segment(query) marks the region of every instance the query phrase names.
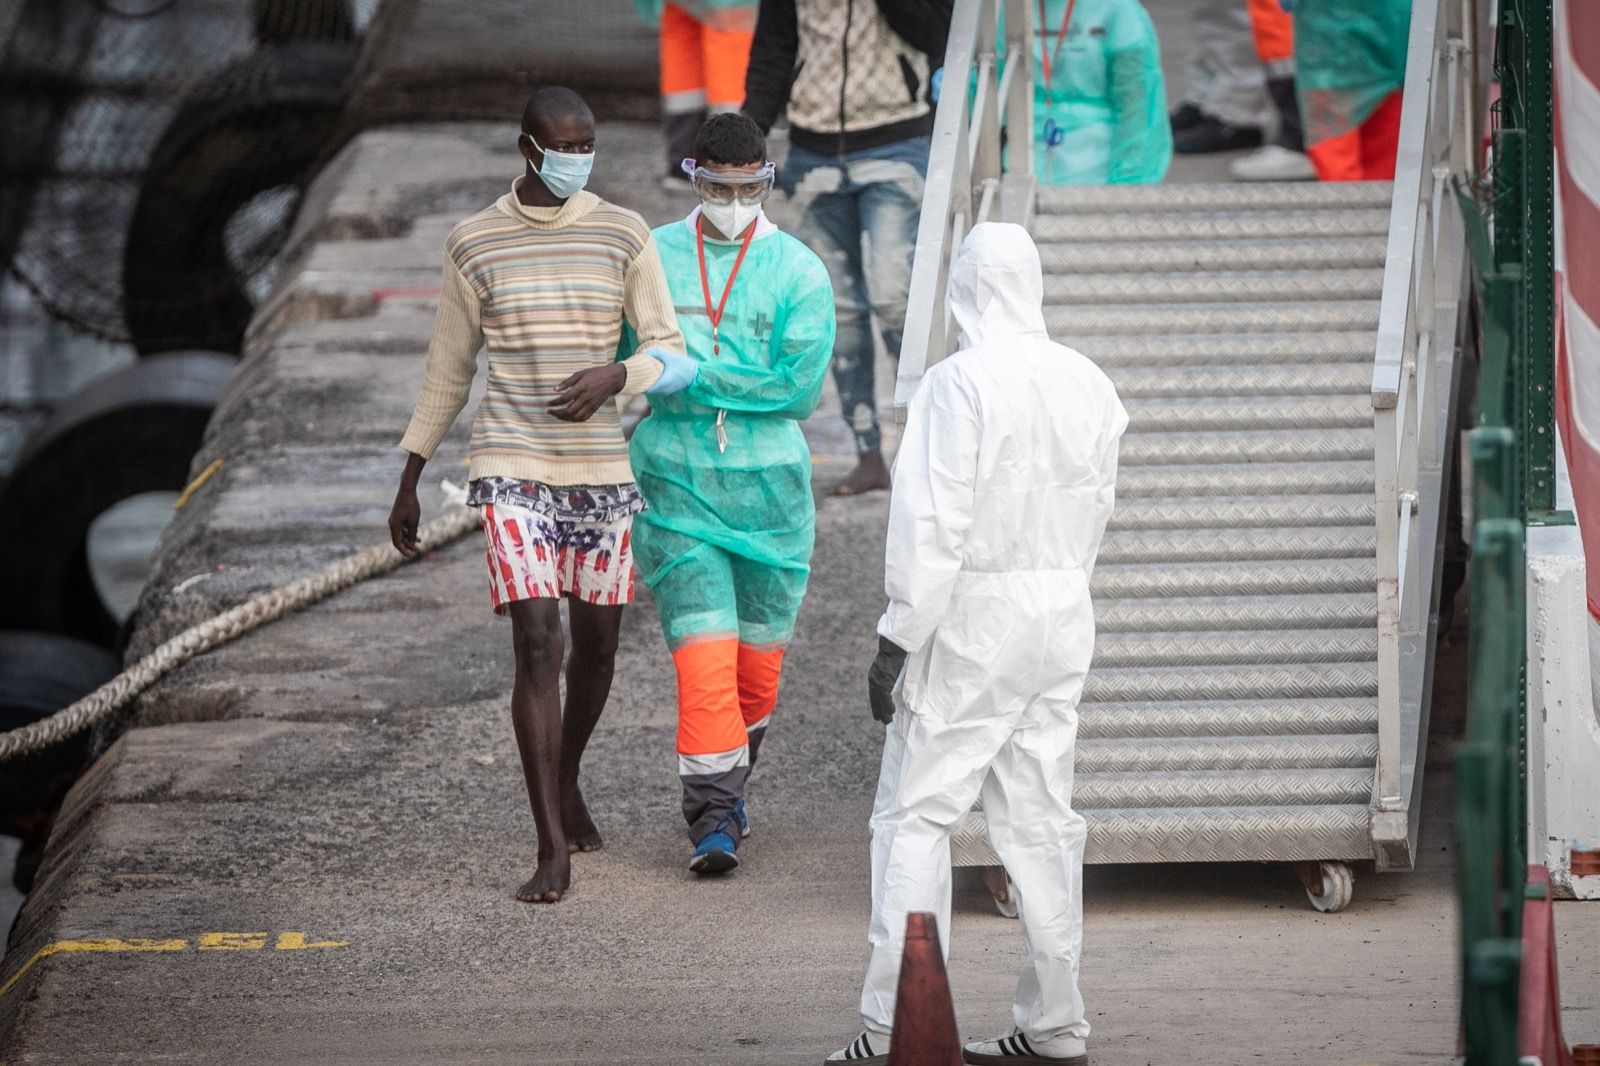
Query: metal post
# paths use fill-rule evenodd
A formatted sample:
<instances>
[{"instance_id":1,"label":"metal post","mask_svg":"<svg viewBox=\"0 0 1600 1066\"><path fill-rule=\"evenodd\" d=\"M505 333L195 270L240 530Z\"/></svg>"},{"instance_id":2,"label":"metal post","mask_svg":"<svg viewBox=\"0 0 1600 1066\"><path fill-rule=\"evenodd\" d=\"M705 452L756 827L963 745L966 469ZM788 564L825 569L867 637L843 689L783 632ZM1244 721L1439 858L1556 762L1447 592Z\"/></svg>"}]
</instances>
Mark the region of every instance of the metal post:
<instances>
[{"instance_id":1,"label":"metal post","mask_svg":"<svg viewBox=\"0 0 1600 1066\"><path fill-rule=\"evenodd\" d=\"M1009 159L1008 171L1025 175L1033 174L1034 129L1033 50L1033 27L1034 7L1025 0L1005 0L1005 54L1008 68L1015 64L1015 72L1008 87L1009 94L1006 106L1005 124L1010 133L1006 148Z\"/></svg>"},{"instance_id":2,"label":"metal post","mask_svg":"<svg viewBox=\"0 0 1600 1066\"><path fill-rule=\"evenodd\" d=\"M926 182L908 297L908 309L894 397L897 417L902 415L926 369L948 353L945 298L953 228L964 232L964 222L954 226L956 216L971 218L971 199L968 95L965 89L972 77L981 20L995 18L995 0L957 0L952 16L944 68L950 91L943 93L936 111Z\"/></svg>"},{"instance_id":3,"label":"metal post","mask_svg":"<svg viewBox=\"0 0 1600 1066\"><path fill-rule=\"evenodd\" d=\"M995 9L986 3L979 22L976 50L977 87L972 118L972 190L974 205L981 194L978 187L990 180L998 181L1002 168L998 60L996 52L997 30Z\"/></svg>"},{"instance_id":4,"label":"metal post","mask_svg":"<svg viewBox=\"0 0 1600 1066\"><path fill-rule=\"evenodd\" d=\"M1523 813L1516 734L1521 714L1521 678L1524 654L1523 525L1514 514L1519 502L1510 491L1519 458L1514 433L1507 427L1482 427L1471 433L1476 523L1471 571L1476 604L1469 625L1469 704L1466 737L1457 760L1458 839L1462 962L1462 1020L1469 1066L1501 1066L1515 1061L1521 889L1526 867L1520 829Z\"/></svg>"},{"instance_id":5,"label":"metal post","mask_svg":"<svg viewBox=\"0 0 1600 1066\"><path fill-rule=\"evenodd\" d=\"M1376 799L1379 810L1400 810L1404 805L1401 786L1400 669L1400 567L1397 421L1400 414L1396 406L1374 410L1375 453L1378 731Z\"/></svg>"},{"instance_id":6,"label":"metal post","mask_svg":"<svg viewBox=\"0 0 1600 1066\"><path fill-rule=\"evenodd\" d=\"M1552 0L1521 0L1522 31L1519 36L1522 70L1521 123L1526 135L1521 162L1524 257L1524 307L1526 367L1522 400L1522 426L1524 512L1532 521L1543 521L1555 510L1553 221L1552 38Z\"/></svg>"}]
</instances>

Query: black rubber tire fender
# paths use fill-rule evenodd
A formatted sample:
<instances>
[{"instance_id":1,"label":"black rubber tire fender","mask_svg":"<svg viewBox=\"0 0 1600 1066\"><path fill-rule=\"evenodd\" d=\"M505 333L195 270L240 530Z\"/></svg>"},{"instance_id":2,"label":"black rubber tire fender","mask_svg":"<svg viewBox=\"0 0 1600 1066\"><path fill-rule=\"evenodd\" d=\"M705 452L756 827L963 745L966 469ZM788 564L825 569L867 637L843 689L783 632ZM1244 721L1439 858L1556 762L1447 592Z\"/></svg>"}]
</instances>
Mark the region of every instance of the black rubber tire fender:
<instances>
[{"instance_id":1,"label":"black rubber tire fender","mask_svg":"<svg viewBox=\"0 0 1600 1066\"><path fill-rule=\"evenodd\" d=\"M189 481L191 460L201 444L210 416L237 362L225 352L182 352L155 356L94 381L63 403L29 440L0 491L0 580L8 592L0 600L0 629L53 630L108 647L115 643L119 626L101 600L90 573L86 539L91 522L113 504L140 493L182 489Z\"/></svg>"},{"instance_id":2,"label":"black rubber tire fender","mask_svg":"<svg viewBox=\"0 0 1600 1066\"><path fill-rule=\"evenodd\" d=\"M305 41L344 42L356 39L355 20L349 0L252 0L252 15L255 39L259 45L281 45Z\"/></svg>"},{"instance_id":3,"label":"black rubber tire fender","mask_svg":"<svg viewBox=\"0 0 1600 1066\"><path fill-rule=\"evenodd\" d=\"M238 352L254 306L226 251L225 234L228 221L257 195L282 186L304 187L338 129L357 44L298 43L261 49L198 86L181 105L152 154L130 223L123 261L123 308L129 335L141 355L181 348Z\"/></svg>"},{"instance_id":4,"label":"black rubber tire fender","mask_svg":"<svg viewBox=\"0 0 1600 1066\"><path fill-rule=\"evenodd\" d=\"M61 634L0 630L0 730L11 730L33 723L85 696L115 676L120 669L117 657L104 649ZM0 771L0 832L19 837L24 843L12 876L18 890L28 892L54 817L68 789L81 773L90 756L90 734L86 732L63 742L5 763Z\"/></svg>"}]
</instances>

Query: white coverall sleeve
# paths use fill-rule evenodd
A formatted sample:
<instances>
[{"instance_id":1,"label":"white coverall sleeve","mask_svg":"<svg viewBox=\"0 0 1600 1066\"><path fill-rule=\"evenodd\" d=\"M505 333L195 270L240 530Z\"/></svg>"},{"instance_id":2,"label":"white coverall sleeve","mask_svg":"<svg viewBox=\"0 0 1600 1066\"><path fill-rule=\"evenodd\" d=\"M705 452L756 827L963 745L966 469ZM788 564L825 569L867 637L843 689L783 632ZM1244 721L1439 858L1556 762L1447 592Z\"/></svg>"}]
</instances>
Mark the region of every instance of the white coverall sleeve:
<instances>
[{"instance_id":1,"label":"white coverall sleeve","mask_svg":"<svg viewBox=\"0 0 1600 1066\"><path fill-rule=\"evenodd\" d=\"M1116 480L1118 471L1120 439L1128 424L1129 417L1118 399L1107 427L1108 440L1104 441L1098 475L1099 483L1096 492L1096 522L1095 540L1096 550L1086 566L1086 579L1092 580L1098 549L1114 509Z\"/></svg>"},{"instance_id":2,"label":"white coverall sleeve","mask_svg":"<svg viewBox=\"0 0 1600 1066\"><path fill-rule=\"evenodd\" d=\"M886 590L889 604L877 627L879 634L912 654L921 649L942 620L961 566L963 542L972 523L982 424L977 402L958 375L935 368L912 400L895 464L886 549Z\"/></svg>"}]
</instances>

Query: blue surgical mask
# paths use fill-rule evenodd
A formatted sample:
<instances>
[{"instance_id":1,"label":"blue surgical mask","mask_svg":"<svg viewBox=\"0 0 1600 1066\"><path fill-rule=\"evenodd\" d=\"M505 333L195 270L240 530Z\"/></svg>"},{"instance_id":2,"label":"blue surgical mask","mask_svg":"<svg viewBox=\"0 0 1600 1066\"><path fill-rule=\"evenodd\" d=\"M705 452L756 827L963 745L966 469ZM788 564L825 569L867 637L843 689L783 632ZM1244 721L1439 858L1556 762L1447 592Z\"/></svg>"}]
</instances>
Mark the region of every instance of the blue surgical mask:
<instances>
[{"instance_id":1,"label":"blue surgical mask","mask_svg":"<svg viewBox=\"0 0 1600 1066\"><path fill-rule=\"evenodd\" d=\"M594 153L570 153L543 149L529 133L529 141L543 153L543 166L533 168L553 196L563 199L568 198L584 188L590 175L594 159Z\"/></svg>"}]
</instances>

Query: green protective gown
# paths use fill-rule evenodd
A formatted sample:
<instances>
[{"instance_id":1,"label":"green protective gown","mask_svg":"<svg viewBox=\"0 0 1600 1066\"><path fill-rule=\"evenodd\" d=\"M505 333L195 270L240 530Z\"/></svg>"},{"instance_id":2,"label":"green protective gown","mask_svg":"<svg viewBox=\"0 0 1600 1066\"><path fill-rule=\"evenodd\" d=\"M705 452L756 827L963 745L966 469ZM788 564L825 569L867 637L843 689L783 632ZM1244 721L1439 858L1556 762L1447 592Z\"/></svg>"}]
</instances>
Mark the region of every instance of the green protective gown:
<instances>
[{"instance_id":1,"label":"green protective gown","mask_svg":"<svg viewBox=\"0 0 1600 1066\"><path fill-rule=\"evenodd\" d=\"M1333 140L1362 125L1384 99L1404 86L1411 6L1410 0L1300 0L1294 11L1296 82L1309 145Z\"/></svg>"},{"instance_id":2,"label":"green protective gown","mask_svg":"<svg viewBox=\"0 0 1600 1066\"><path fill-rule=\"evenodd\" d=\"M1172 140L1155 26L1138 0L1075 0L1067 34L1056 51L1058 34L1070 0L1046 0L1043 24L1039 25L1037 0L1029 0L1034 17L1034 174L1048 185L1156 183L1164 178L1172 157ZM1051 53L1049 86L1045 86L1045 50Z\"/></svg>"},{"instance_id":3,"label":"green protective gown","mask_svg":"<svg viewBox=\"0 0 1600 1066\"><path fill-rule=\"evenodd\" d=\"M758 0L673 0L674 5L686 11L696 22L722 30L754 30ZM659 26L665 0L634 0L634 6L641 19L650 26Z\"/></svg>"},{"instance_id":4,"label":"green protective gown","mask_svg":"<svg viewBox=\"0 0 1600 1066\"><path fill-rule=\"evenodd\" d=\"M761 220L729 294L719 329L720 353L715 355L691 222L677 221L653 231L689 354L701 364L696 382L682 393L651 397L652 411L634 433L629 451L636 480L650 507L636 517L632 545L641 577L654 592L666 640L673 651L695 637L733 636L750 645L777 646L788 641L806 586L815 533L810 451L799 424L818 404L832 352L835 332L834 305L829 277L820 259L795 238ZM740 245L707 239L704 246L712 305L719 301ZM724 412L725 450L718 447L718 412ZM633 339L625 334L623 356Z\"/></svg>"}]
</instances>

